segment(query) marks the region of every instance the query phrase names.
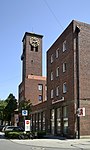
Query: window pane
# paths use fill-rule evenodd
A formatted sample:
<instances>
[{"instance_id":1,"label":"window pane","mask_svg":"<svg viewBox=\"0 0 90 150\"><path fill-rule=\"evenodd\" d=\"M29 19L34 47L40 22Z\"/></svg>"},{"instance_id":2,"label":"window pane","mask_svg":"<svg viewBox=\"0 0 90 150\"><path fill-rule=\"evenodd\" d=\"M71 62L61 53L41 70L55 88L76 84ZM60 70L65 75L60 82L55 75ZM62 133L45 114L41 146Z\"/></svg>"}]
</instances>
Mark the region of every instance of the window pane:
<instances>
[{"instance_id":1,"label":"window pane","mask_svg":"<svg viewBox=\"0 0 90 150\"><path fill-rule=\"evenodd\" d=\"M59 56L59 47L56 51L56 58L60 57Z\"/></svg>"},{"instance_id":2,"label":"window pane","mask_svg":"<svg viewBox=\"0 0 90 150\"><path fill-rule=\"evenodd\" d=\"M38 90L41 91L42 91L42 86L44 85L40 84L38 86Z\"/></svg>"},{"instance_id":3,"label":"window pane","mask_svg":"<svg viewBox=\"0 0 90 150\"><path fill-rule=\"evenodd\" d=\"M51 56L51 64L53 61L53 53Z\"/></svg>"},{"instance_id":4,"label":"window pane","mask_svg":"<svg viewBox=\"0 0 90 150\"><path fill-rule=\"evenodd\" d=\"M56 87L56 96L59 96L59 87L60 86Z\"/></svg>"},{"instance_id":5,"label":"window pane","mask_svg":"<svg viewBox=\"0 0 90 150\"><path fill-rule=\"evenodd\" d=\"M51 91L51 98L53 98L53 88Z\"/></svg>"},{"instance_id":6,"label":"window pane","mask_svg":"<svg viewBox=\"0 0 90 150\"><path fill-rule=\"evenodd\" d=\"M66 93L67 91L67 86L65 82L63 85L63 93Z\"/></svg>"},{"instance_id":7,"label":"window pane","mask_svg":"<svg viewBox=\"0 0 90 150\"><path fill-rule=\"evenodd\" d=\"M63 53L66 49L66 39L63 43Z\"/></svg>"},{"instance_id":8,"label":"window pane","mask_svg":"<svg viewBox=\"0 0 90 150\"><path fill-rule=\"evenodd\" d=\"M59 75L59 67L57 67L56 70L56 77L60 76Z\"/></svg>"},{"instance_id":9,"label":"window pane","mask_svg":"<svg viewBox=\"0 0 90 150\"><path fill-rule=\"evenodd\" d=\"M51 80L53 80L53 72L51 72Z\"/></svg>"},{"instance_id":10,"label":"window pane","mask_svg":"<svg viewBox=\"0 0 90 150\"><path fill-rule=\"evenodd\" d=\"M42 101L42 95L39 95L39 101Z\"/></svg>"},{"instance_id":11,"label":"window pane","mask_svg":"<svg viewBox=\"0 0 90 150\"><path fill-rule=\"evenodd\" d=\"M57 108L57 133L60 134L61 130L61 109L59 108Z\"/></svg>"},{"instance_id":12,"label":"window pane","mask_svg":"<svg viewBox=\"0 0 90 150\"><path fill-rule=\"evenodd\" d=\"M67 71L66 70L66 63L63 63L63 72Z\"/></svg>"}]
</instances>

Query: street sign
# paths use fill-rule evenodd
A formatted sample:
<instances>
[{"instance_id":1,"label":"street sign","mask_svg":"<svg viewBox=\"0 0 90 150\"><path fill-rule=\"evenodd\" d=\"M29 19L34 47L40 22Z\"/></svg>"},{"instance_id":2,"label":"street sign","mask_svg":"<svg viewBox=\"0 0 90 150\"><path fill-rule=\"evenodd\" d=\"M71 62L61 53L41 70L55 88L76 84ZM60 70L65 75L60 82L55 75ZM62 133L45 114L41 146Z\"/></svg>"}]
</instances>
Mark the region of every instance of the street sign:
<instances>
[{"instance_id":1,"label":"street sign","mask_svg":"<svg viewBox=\"0 0 90 150\"><path fill-rule=\"evenodd\" d=\"M30 120L25 120L25 131L30 131Z\"/></svg>"},{"instance_id":2,"label":"street sign","mask_svg":"<svg viewBox=\"0 0 90 150\"><path fill-rule=\"evenodd\" d=\"M78 108L78 109L77 113L78 117L85 116L85 108Z\"/></svg>"},{"instance_id":3,"label":"street sign","mask_svg":"<svg viewBox=\"0 0 90 150\"><path fill-rule=\"evenodd\" d=\"M22 110L22 116L28 116L28 111L26 110Z\"/></svg>"}]
</instances>

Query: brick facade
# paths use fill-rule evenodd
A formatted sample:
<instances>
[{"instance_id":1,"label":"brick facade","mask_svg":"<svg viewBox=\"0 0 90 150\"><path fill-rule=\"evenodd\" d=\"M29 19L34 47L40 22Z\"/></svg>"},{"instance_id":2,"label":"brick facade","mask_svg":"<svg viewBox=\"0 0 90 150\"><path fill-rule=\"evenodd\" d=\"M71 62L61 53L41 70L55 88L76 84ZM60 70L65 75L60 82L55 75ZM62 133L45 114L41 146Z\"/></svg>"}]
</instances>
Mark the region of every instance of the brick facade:
<instances>
[{"instance_id":1,"label":"brick facade","mask_svg":"<svg viewBox=\"0 0 90 150\"><path fill-rule=\"evenodd\" d=\"M23 60L23 78L22 82L19 86L19 98L22 102L23 98L30 99L33 105L31 114L32 130L34 131L43 130L50 134L64 136L71 138L80 138L84 136L90 136L90 131L89 127L90 121L90 110L89 112L90 104L90 89L89 91L90 83L90 62L89 64L90 58L90 25L85 23L80 22L73 20L58 38L47 51L47 84L46 82L46 78L42 77L42 36L30 33L26 33L23 39L23 45L26 38L26 53L23 47L22 62ZM40 41L38 48L38 52L32 52L32 46L30 50L30 46L29 41L32 36L38 37ZM37 87L39 84L43 85L43 101L38 101L38 96L41 94ZM78 117L78 108L82 108L85 107L85 116ZM46 91L46 83L47 85L47 101L45 97Z\"/></svg>"},{"instance_id":2,"label":"brick facade","mask_svg":"<svg viewBox=\"0 0 90 150\"><path fill-rule=\"evenodd\" d=\"M22 63L22 81L19 86L19 104L20 104L26 101L30 101L32 105L32 115L35 116L36 116L36 112L40 114L41 112L42 116L44 116L43 113L44 109L43 107L40 109L35 110L35 108L39 108L45 103L47 99L46 92L47 88L46 87L46 77L43 77L42 74L42 37L43 37L42 35L38 35L33 33L30 33L26 32L24 36L22 41L23 43L23 52L21 57ZM22 121L22 117L20 114L20 124L24 125L24 121ZM32 128L35 130L36 130L34 124L35 123L32 123L34 127ZM33 107L36 106L38 107Z\"/></svg>"},{"instance_id":3,"label":"brick facade","mask_svg":"<svg viewBox=\"0 0 90 150\"><path fill-rule=\"evenodd\" d=\"M62 129L61 130L60 134L64 134L70 137L75 137L77 133L81 138L81 136L90 135L89 124L90 121L89 116L89 108L90 92L89 90L90 84L89 80L90 76L90 62L89 64L90 58L90 53L89 49L90 45L90 25L76 21L73 20L65 30L49 49L47 53L47 83L48 89L47 91L48 105L52 106L50 108L50 109L54 108L56 113L59 107L61 110L61 125L58 126ZM77 109L81 107L85 107L86 113L85 117L80 117L80 119L77 119ZM56 119L57 121L57 117L55 112L54 123L53 127L54 132L52 133L57 134L57 130L55 124L57 124ZM63 116L63 108L67 106L66 125L64 125L65 122ZM59 74L57 78L56 74L56 70L57 66L59 69ZM57 97L56 93L56 89L58 85L59 89L59 94ZM58 48L58 58L56 58L56 51ZM53 88L53 96L51 99L51 91ZM51 64L51 57L53 54L53 61ZM51 75L53 71L53 80L51 80ZM63 66L66 67L65 69L63 72ZM62 102L62 97L64 97L64 99ZM64 45L64 42L66 42L66 45ZM86 117L87 118L89 119L87 121ZM66 90L65 92L62 90Z\"/></svg>"}]
</instances>

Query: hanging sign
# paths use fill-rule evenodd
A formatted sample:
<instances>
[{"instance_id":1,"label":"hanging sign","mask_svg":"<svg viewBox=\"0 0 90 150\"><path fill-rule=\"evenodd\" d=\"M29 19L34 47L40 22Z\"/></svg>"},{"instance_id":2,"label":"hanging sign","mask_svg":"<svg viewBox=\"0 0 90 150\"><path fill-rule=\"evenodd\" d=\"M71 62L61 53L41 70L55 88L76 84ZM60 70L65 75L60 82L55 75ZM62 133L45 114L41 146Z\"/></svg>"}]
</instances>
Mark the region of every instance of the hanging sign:
<instances>
[{"instance_id":1,"label":"hanging sign","mask_svg":"<svg viewBox=\"0 0 90 150\"><path fill-rule=\"evenodd\" d=\"M85 116L85 108L78 108L77 114L79 117L84 116Z\"/></svg>"}]
</instances>

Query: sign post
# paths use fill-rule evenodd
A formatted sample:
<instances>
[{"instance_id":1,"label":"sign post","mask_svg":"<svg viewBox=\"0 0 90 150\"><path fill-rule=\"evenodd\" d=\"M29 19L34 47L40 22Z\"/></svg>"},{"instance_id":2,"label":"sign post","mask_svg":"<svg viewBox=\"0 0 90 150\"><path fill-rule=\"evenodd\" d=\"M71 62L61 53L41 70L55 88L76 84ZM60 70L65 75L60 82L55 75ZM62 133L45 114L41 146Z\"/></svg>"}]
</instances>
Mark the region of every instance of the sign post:
<instances>
[{"instance_id":1,"label":"sign post","mask_svg":"<svg viewBox=\"0 0 90 150\"><path fill-rule=\"evenodd\" d=\"M28 110L22 110L22 116L28 116Z\"/></svg>"},{"instance_id":2,"label":"sign post","mask_svg":"<svg viewBox=\"0 0 90 150\"><path fill-rule=\"evenodd\" d=\"M30 131L30 120L25 120L25 131Z\"/></svg>"},{"instance_id":3,"label":"sign post","mask_svg":"<svg viewBox=\"0 0 90 150\"><path fill-rule=\"evenodd\" d=\"M28 110L22 110L22 115L24 118L24 130L25 128L25 120L27 115L28 117Z\"/></svg>"}]
</instances>

